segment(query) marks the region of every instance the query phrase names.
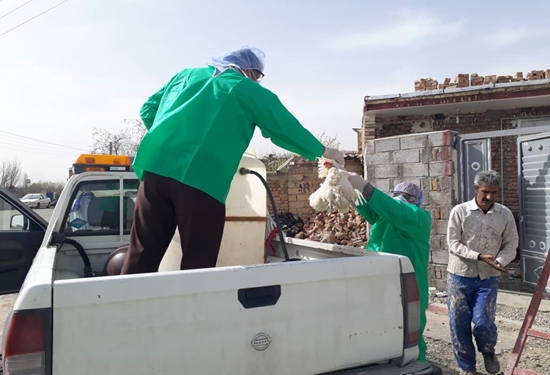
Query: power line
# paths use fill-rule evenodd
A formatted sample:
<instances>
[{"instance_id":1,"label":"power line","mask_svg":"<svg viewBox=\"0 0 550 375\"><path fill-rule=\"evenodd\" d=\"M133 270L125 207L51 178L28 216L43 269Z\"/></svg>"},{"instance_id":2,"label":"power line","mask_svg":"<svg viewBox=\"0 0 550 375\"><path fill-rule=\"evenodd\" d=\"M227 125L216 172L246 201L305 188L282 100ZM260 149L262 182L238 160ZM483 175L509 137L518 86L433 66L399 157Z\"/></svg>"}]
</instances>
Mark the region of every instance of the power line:
<instances>
[{"instance_id":1,"label":"power line","mask_svg":"<svg viewBox=\"0 0 550 375\"><path fill-rule=\"evenodd\" d=\"M16 8L0 17L0 19L1 19L14 12L22 7L27 4L33 1L34 0L30 0Z\"/></svg>"},{"instance_id":2,"label":"power line","mask_svg":"<svg viewBox=\"0 0 550 375\"><path fill-rule=\"evenodd\" d=\"M44 144L42 140L35 140L37 141L31 140L23 139L18 136L11 135L7 134L0 134L0 144L3 142L10 142L16 145L21 146L26 146L34 148L44 148L50 150L55 150L65 152L74 152L73 149L68 149L65 145L71 144L65 142L63 146L49 145L51 144Z\"/></svg>"},{"instance_id":3,"label":"power line","mask_svg":"<svg viewBox=\"0 0 550 375\"><path fill-rule=\"evenodd\" d=\"M66 148L81 151L85 151L82 149L69 146L63 145L56 143L45 141L34 138L24 136L9 132L1 130L0 129L0 133L3 133L18 137L48 144ZM67 1L69 0L65 0Z\"/></svg>"},{"instance_id":4,"label":"power line","mask_svg":"<svg viewBox=\"0 0 550 375\"><path fill-rule=\"evenodd\" d=\"M0 37L21 26L46 13L61 5L70 0L65 0L48 9L29 19L0 34Z\"/></svg>"},{"instance_id":5,"label":"power line","mask_svg":"<svg viewBox=\"0 0 550 375\"><path fill-rule=\"evenodd\" d=\"M52 156L68 156L68 154L58 153L35 149L23 149L15 147L5 146L7 145L2 144L0 148L0 149L4 150L8 150L20 152L27 154L28 153L43 155Z\"/></svg>"},{"instance_id":6,"label":"power line","mask_svg":"<svg viewBox=\"0 0 550 375\"><path fill-rule=\"evenodd\" d=\"M68 149L50 146L51 145L26 143L22 140L8 139L0 139L0 151L4 146L15 147L19 148L19 151L30 151L28 150L37 151L42 151L48 153L57 154L62 155L60 154L66 155L70 153L74 155L75 151Z\"/></svg>"}]
</instances>

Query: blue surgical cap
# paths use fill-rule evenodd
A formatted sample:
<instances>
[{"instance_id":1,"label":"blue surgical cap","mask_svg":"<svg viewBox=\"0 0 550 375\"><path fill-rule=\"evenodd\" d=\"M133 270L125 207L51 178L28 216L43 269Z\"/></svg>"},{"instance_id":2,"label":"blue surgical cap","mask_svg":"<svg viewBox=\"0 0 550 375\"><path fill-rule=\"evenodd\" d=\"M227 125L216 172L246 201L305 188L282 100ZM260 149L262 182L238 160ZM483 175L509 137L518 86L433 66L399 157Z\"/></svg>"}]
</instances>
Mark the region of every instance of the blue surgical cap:
<instances>
[{"instance_id":1,"label":"blue surgical cap","mask_svg":"<svg viewBox=\"0 0 550 375\"><path fill-rule=\"evenodd\" d=\"M408 182L404 182L397 185L396 185L392 192L394 193L396 192L400 192L408 194L415 197L416 199L415 205L420 206L423 204L423 192L421 188L415 184L413 183Z\"/></svg>"},{"instance_id":2,"label":"blue surgical cap","mask_svg":"<svg viewBox=\"0 0 550 375\"><path fill-rule=\"evenodd\" d=\"M212 57L211 61L211 65L215 67L218 73L236 66L242 70L257 70L263 73L265 66L265 54L260 49L252 47L245 46L238 49L233 50L219 56Z\"/></svg>"}]
</instances>

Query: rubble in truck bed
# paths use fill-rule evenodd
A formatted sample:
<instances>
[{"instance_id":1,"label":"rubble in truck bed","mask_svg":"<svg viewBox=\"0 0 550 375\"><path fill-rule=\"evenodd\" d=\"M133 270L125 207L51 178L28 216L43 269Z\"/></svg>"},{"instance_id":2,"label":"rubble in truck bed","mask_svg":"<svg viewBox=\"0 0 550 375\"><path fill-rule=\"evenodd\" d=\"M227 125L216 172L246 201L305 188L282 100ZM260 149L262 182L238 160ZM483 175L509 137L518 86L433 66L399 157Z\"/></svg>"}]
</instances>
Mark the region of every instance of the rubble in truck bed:
<instances>
[{"instance_id":1,"label":"rubble in truck bed","mask_svg":"<svg viewBox=\"0 0 550 375\"><path fill-rule=\"evenodd\" d=\"M368 239L365 220L355 211L350 210L350 212L342 214L335 212L329 213L321 212L308 215L297 215L289 212L279 213L279 218L282 229L286 236L294 238L311 240L320 242L365 248Z\"/></svg>"}]
</instances>

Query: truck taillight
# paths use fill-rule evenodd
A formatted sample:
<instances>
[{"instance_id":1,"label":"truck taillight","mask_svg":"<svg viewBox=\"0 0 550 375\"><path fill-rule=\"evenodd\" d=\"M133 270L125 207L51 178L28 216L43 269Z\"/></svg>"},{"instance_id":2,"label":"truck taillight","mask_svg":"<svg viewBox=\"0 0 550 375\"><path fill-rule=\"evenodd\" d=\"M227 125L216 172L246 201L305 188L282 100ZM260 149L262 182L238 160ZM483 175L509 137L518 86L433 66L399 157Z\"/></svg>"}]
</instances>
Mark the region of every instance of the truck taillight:
<instances>
[{"instance_id":1,"label":"truck taillight","mask_svg":"<svg viewBox=\"0 0 550 375\"><path fill-rule=\"evenodd\" d=\"M5 375L45 375L50 373L50 369L48 357L50 345L51 309L37 309L35 310L27 310L15 311L10 319L5 342L4 354L3 358L4 364L3 370Z\"/></svg>"},{"instance_id":2,"label":"truck taillight","mask_svg":"<svg viewBox=\"0 0 550 375\"><path fill-rule=\"evenodd\" d=\"M415 274L413 273L402 274L402 284L404 295L403 294L404 314L404 348L406 349L418 345L420 326L420 299L419 290Z\"/></svg>"}]
</instances>

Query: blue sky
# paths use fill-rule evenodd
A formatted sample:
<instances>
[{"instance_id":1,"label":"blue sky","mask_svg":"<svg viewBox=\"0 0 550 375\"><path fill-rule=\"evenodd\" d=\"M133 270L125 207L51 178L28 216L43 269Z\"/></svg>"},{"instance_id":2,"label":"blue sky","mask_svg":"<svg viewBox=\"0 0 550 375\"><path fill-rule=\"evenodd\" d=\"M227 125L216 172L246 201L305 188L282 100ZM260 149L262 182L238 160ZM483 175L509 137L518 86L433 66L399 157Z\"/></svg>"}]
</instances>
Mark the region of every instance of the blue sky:
<instances>
[{"instance_id":1,"label":"blue sky","mask_svg":"<svg viewBox=\"0 0 550 375\"><path fill-rule=\"evenodd\" d=\"M323 1L257 1L113 0L72 0L0 37L0 130L72 147L61 147L0 133L0 160L18 157L32 181L65 181L68 169L79 153L89 147L92 127L119 129L123 118L137 118L142 102L181 68L204 65L211 57L243 44L262 48L267 55L266 74L262 84L278 94L282 101L313 134L327 133L338 137L344 149L356 149L356 135L351 128L361 126L363 96L414 91L414 79L427 76L441 81L458 73L503 74L550 68L550 52L545 47L550 36L550 25L546 19L550 3L534 0L523 10L519 3L507 1ZM0 34L57 4L62 0L31 1L0 20ZM260 154L278 149L257 132L251 145ZM24 0L0 0L0 17L28 1Z\"/></svg>"}]
</instances>

